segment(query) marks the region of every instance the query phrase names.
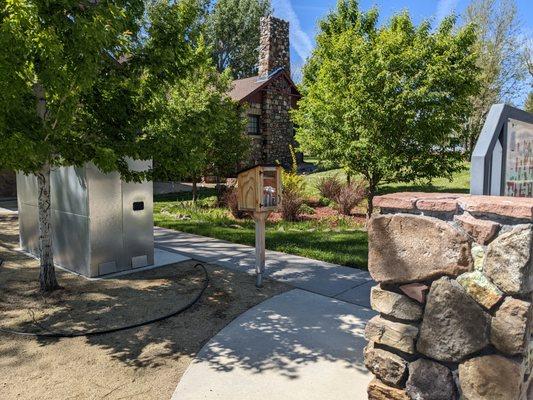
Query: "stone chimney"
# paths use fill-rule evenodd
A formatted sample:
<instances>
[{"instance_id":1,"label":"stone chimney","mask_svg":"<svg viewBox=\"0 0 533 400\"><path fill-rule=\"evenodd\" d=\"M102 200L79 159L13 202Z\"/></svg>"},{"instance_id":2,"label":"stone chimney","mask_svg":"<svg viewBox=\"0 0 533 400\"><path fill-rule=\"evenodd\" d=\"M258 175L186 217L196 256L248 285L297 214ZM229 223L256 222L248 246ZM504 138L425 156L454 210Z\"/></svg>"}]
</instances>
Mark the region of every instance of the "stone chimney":
<instances>
[{"instance_id":1,"label":"stone chimney","mask_svg":"<svg viewBox=\"0 0 533 400\"><path fill-rule=\"evenodd\" d=\"M259 77L265 77L282 66L290 76L290 54L289 31L289 22L270 16L267 17L262 17L260 21L260 31L261 29L260 44L259 67L258 73Z\"/></svg>"}]
</instances>

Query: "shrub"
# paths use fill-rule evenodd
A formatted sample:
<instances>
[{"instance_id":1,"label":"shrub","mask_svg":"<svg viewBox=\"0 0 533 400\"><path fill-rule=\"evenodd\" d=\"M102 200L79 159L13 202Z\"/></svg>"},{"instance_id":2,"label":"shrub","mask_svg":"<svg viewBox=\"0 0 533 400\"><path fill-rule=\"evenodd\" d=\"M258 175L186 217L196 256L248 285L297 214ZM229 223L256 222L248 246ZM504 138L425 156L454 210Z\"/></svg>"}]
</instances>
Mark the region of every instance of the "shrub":
<instances>
[{"instance_id":1,"label":"shrub","mask_svg":"<svg viewBox=\"0 0 533 400\"><path fill-rule=\"evenodd\" d=\"M295 153L293 147L290 145L290 149L292 160L292 165L291 170L287 171L283 170L282 173L283 192L283 197L280 209L281 215L284 220L291 222L296 221L302 212L302 206L305 200L304 192L305 186L305 181L302 175L298 175L298 171Z\"/></svg>"},{"instance_id":2,"label":"shrub","mask_svg":"<svg viewBox=\"0 0 533 400\"><path fill-rule=\"evenodd\" d=\"M245 211L238 210L238 199L237 188L234 186L232 186L227 188L224 192L222 196L222 201L225 206L229 208L230 211L234 218L239 219L243 219L247 215Z\"/></svg>"},{"instance_id":3,"label":"shrub","mask_svg":"<svg viewBox=\"0 0 533 400\"><path fill-rule=\"evenodd\" d=\"M337 176L332 176L328 177L321 177L318 181L316 185L317 190L319 191L321 196L326 199L333 200L339 195L343 185Z\"/></svg>"},{"instance_id":4,"label":"shrub","mask_svg":"<svg viewBox=\"0 0 533 400\"><path fill-rule=\"evenodd\" d=\"M344 215L350 215L352 210L356 206L365 198L366 192L366 186L364 181L357 181L342 186L339 192L334 200L336 202L339 212Z\"/></svg>"},{"instance_id":5,"label":"shrub","mask_svg":"<svg viewBox=\"0 0 533 400\"><path fill-rule=\"evenodd\" d=\"M283 193L283 197L282 202L280 208L281 215L283 220L291 222L296 221L302 212L302 206L304 203L304 197L302 191L286 188L284 188Z\"/></svg>"},{"instance_id":6,"label":"shrub","mask_svg":"<svg viewBox=\"0 0 533 400\"><path fill-rule=\"evenodd\" d=\"M300 208L300 212L301 214L314 215L315 213L315 209L306 203L304 201L304 205L303 203Z\"/></svg>"}]
</instances>

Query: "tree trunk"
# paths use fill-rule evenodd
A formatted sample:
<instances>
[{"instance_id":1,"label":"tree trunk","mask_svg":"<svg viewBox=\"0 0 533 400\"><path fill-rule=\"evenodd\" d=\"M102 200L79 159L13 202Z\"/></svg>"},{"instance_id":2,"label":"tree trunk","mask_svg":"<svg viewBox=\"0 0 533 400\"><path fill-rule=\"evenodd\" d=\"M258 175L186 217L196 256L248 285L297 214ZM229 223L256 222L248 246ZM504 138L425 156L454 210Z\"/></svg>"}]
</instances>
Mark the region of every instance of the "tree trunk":
<instances>
[{"instance_id":1,"label":"tree trunk","mask_svg":"<svg viewBox=\"0 0 533 400\"><path fill-rule=\"evenodd\" d=\"M367 203L368 201L367 208L367 221L369 220L372 215L373 211L373 198L375 197L376 191L376 185L374 184L369 184L369 187L367 193Z\"/></svg>"},{"instance_id":2,"label":"tree trunk","mask_svg":"<svg viewBox=\"0 0 533 400\"><path fill-rule=\"evenodd\" d=\"M197 196L198 198L197 191L197 182L196 178L194 178L192 184L192 199L193 203L196 203L197 201Z\"/></svg>"},{"instance_id":3,"label":"tree trunk","mask_svg":"<svg viewBox=\"0 0 533 400\"><path fill-rule=\"evenodd\" d=\"M46 292L50 292L59 288L55 273L53 260L52 239L51 216L50 172L50 166L47 164L36 174L38 186L38 208L39 230L40 269L39 281L41 291Z\"/></svg>"},{"instance_id":4,"label":"tree trunk","mask_svg":"<svg viewBox=\"0 0 533 400\"><path fill-rule=\"evenodd\" d=\"M221 177L217 175L216 178L216 186L217 198L217 202L220 203L222 198L222 192Z\"/></svg>"}]
</instances>

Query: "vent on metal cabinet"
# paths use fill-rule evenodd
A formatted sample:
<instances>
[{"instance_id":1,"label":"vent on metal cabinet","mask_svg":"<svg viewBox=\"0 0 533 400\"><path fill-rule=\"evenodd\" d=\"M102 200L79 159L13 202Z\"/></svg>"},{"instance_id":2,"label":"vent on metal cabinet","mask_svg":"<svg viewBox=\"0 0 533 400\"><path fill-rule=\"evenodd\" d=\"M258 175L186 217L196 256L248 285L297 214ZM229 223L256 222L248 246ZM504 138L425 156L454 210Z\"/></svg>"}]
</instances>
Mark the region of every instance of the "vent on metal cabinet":
<instances>
[{"instance_id":1,"label":"vent on metal cabinet","mask_svg":"<svg viewBox=\"0 0 533 400\"><path fill-rule=\"evenodd\" d=\"M110 261L112 262L108 262L99 264L99 275L105 275L117 272L117 266L115 261Z\"/></svg>"},{"instance_id":2,"label":"vent on metal cabinet","mask_svg":"<svg viewBox=\"0 0 533 400\"><path fill-rule=\"evenodd\" d=\"M132 267L133 269L137 268L141 268L149 265L148 263L148 259L146 255L141 256L133 257L131 261L132 263Z\"/></svg>"},{"instance_id":3,"label":"vent on metal cabinet","mask_svg":"<svg viewBox=\"0 0 533 400\"><path fill-rule=\"evenodd\" d=\"M140 211L144 210L144 202L140 201L141 202L134 202L133 205L133 211Z\"/></svg>"}]
</instances>

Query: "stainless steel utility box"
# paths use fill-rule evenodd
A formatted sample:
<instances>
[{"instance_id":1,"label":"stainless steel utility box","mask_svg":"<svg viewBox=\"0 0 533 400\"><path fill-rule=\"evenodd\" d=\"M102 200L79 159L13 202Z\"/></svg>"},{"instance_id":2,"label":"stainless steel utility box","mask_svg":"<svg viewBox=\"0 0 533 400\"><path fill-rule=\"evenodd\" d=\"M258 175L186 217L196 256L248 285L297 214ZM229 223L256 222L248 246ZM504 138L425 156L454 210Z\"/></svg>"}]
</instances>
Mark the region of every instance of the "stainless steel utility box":
<instances>
[{"instance_id":1,"label":"stainless steel utility box","mask_svg":"<svg viewBox=\"0 0 533 400\"><path fill-rule=\"evenodd\" d=\"M122 271L148 266L154 264L153 213L153 182L133 183L122 182L118 173L104 174L90 163L83 167L62 167L51 172L51 190L53 242L54 260L56 265L88 277L96 277ZM18 199L21 248L35 256L39 256L39 231L38 224L37 181L34 175L25 175L18 173L17 177ZM132 170L145 170L151 166L150 161L129 161Z\"/></svg>"}]
</instances>

